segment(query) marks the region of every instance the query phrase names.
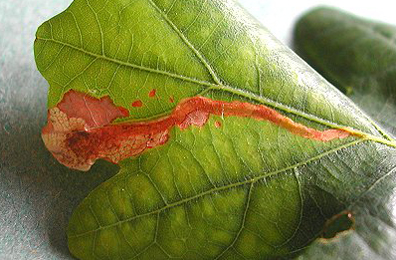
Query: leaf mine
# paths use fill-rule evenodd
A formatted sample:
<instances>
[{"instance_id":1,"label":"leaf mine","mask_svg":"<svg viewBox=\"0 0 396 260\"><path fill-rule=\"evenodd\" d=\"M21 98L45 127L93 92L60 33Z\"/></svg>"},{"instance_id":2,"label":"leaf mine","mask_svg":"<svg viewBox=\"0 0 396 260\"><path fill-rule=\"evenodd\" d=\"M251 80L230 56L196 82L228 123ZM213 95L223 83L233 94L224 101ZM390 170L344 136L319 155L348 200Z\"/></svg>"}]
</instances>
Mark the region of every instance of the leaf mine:
<instances>
[{"instance_id":1,"label":"leaf mine","mask_svg":"<svg viewBox=\"0 0 396 260\"><path fill-rule=\"evenodd\" d=\"M169 138L169 131L176 126L183 130L191 126L201 127L205 125L211 115L245 117L261 120L266 120L299 136L319 141L327 142L336 139L345 138L351 135L346 130L332 129L321 131L299 124L264 105L256 105L249 103L237 101L229 102L219 101L199 96L185 99L180 103L170 115L154 120L142 122L111 124L117 118L128 116L128 112L123 108L115 106L109 97L98 99L88 96L82 93L71 90L65 94L63 100L57 106L49 110L47 126L42 130L42 137L48 149L58 161L70 168L85 171L89 170L92 164L98 159L104 159L116 164L124 159L139 155L146 150L165 144ZM217 124L218 129L222 124Z\"/></svg>"}]
</instances>

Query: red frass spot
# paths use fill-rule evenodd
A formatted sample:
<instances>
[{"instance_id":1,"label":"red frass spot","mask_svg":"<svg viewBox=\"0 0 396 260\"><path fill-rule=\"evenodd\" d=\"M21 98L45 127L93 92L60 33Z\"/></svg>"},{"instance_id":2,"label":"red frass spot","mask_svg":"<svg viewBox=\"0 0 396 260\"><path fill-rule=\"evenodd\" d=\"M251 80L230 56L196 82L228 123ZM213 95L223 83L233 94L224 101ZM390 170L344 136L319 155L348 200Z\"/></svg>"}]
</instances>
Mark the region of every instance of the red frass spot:
<instances>
[{"instance_id":1,"label":"red frass spot","mask_svg":"<svg viewBox=\"0 0 396 260\"><path fill-rule=\"evenodd\" d=\"M220 121L216 121L215 124L216 129L217 128L221 128L222 127L222 123Z\"/></svg>"},{"instance_id":2,"label":"red frass spot","mask_svg":"<svg viewBox=\"0 0 396 260\"><path fill-rule=\"evenodd\" d=\"M156 89L152 89L149 93L148 95L151 99L152 98L156 96Z\"/></svg>"},{"instance_id":3,"label":"red frass spot","mask_svg":"<svg viewBox=\"0 0 396 260\"><path fill-rule=\"evenodd\" d=\"M60 162L71 168L81 170L88 170L95 161L100 158L115 163L127 158L140 155L146 150L165 144L169 138L169 131L174 127L178 127L183 130L192 126L201 127L205 125L211 115L227 117L227 116L251 118L261 121L268 121L287 130L292 133L310 139L326 142L336 139L349 137L350 133L345 130L333 129L322 131L307 127L298 123L274 110L264 105L257 105L240 101L228 102L220 101L198 96L182 100L170 115L154 120L140 122L111 124L115 118L129 116L126 110L114 105L108 97L96 99L74 91L70 91L65 96L63 101L56 107L49 110L48 124L43 130L42 136L47 147ZM135 101L135 106L141 106L141 102ZM215 123L216 127L222 124Z\"/></svg>"},{"instance_id":4,"label":"red frass spot","mask_svg":"<svg viewBox=\"0 0 396 260\"><path fill-rule=\"evenodd\" d=\"M142 107L143 105L142 101L141 100L137 100L132 103L132 107Z\"/></svg>"},{"instance_id":5,"label":"red frass spot","mask_svg":"<svg viewBox=\"0 0 396 260\"><path fill-rule=\"evenodd\" d=\"M169 101L172 103L174 103L174 97L172 96L170 96Z\"/></svg>"}]
</instances>

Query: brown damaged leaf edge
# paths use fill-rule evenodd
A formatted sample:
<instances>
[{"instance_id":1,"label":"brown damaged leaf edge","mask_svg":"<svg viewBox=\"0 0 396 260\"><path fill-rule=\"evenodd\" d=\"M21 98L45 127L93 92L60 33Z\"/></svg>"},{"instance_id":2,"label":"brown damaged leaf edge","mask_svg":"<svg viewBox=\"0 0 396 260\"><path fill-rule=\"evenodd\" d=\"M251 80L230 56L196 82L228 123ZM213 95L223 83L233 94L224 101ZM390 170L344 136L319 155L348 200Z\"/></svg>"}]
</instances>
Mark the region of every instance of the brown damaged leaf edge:
<instances>
[{"instance_id":1,"label":"brown damaged leaf edge","mask_svg":"<svg viewBox=\"0 0 396 260\"><path fill-rule=\"evenodd\" d=\"M112 124L115 119L130 116L125 108L115 106L108 96L98 99L76 91L71 90L64 95L63 100L55 107L48 110L48 121L42 132L42 136L46 146L58 161L70 168L85 171L89 170L97 159L104 159L116 164L121 160L138 155L147 150L164 144L168 141L170 130L174 127L178 127L183 130L191 126L201 127L205 125L211 115L244 117L259 120L265 120L286 129L292 133L310 139L326 142L336 139L346 138L351 135L347 130L337 129L331 129L323 131L316 130L297 123L265 105L257 105L249 103L236 101L230 102L219 101L199 96L182 100L170 115L154 120L143 122L124 123Z\"/></svg>"}]
</instances>

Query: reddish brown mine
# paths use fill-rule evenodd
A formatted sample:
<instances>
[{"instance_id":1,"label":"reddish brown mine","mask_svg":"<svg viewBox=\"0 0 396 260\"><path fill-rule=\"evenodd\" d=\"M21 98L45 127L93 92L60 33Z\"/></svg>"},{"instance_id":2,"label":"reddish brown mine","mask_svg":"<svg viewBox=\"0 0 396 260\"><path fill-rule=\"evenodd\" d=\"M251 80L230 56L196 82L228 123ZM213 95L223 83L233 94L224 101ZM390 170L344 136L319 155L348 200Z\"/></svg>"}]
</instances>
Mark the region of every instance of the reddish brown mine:
<instances>
[{"instance_id":1,"label":"reddish brown mine","mask_svg":"<svg viewBox=\"0 0 396 260\"><path fill-rule=\"evenodd\" d=\"M156 96L156 89L152 89L149 93L148 96L152 98Z\"/></svg>"},{"instance_id":2,"label":"reddish brown mine","mask_svg":"<svg viewBox=\"0 0 396 260\"><path fill-rule=\"evenodd\" d=\"M143 105L142 101L141 100L137 100L132 103L132 107L142 107Z\"/></svg>"},{"instance_id":3,"label":"reddish brown mine","mask_svg":"<svg viewBox=\"0 0 396 260\"><path fill-rule=\"evenodd\" d=\"M87 171L96 160L100 158L116 163L124 159L138 155L148 149L165 144L169 138L169 131L176 126L183 130L191 126L201 127L205 125L211 115L245 117L269 121L297 135L311 139L326 142L336 139L348 137L349 133L343 130L333 129L322 131L316 130L295 122L266 106L236 101L230 102L219 101L199 96L185 99L179 103L170 115L151 121L127 123L111 123L117 118L130 116L125 108L115 106L108 96L97 99L82 93L71 90L64 95L63 99L56 107L49 109L48 122L41 134L47 147L58 161L70 168ZM221 127L221 122L215 123L216 127Z\"/></svg>"}]
</instances>

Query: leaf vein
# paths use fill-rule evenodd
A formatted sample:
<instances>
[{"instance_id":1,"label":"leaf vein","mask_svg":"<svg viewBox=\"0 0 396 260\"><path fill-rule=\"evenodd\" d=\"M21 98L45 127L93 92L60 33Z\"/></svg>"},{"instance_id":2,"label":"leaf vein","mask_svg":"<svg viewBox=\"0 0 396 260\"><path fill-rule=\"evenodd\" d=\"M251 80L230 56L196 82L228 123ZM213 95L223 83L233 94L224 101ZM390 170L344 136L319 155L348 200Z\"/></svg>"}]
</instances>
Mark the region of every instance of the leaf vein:
<instances>
[{"instance_id":1,"label":"leaf vein","mask_svg":"<svg viewBox=\"0 0 396 260\"><path fill-rule=\"evenodd\" d=\"M250 183L250 184L245 204L244 215L243 213L241 224L239 229L234 239L229 246L222 251L215 259L219 259L222 256L230 249L235 246L235 245L239 238L243 230L244 230L247 217L247 213L248 213L251 200L251 194L253 189L254 183Z\"/></svg>"},{"instance_id":2,"label":"leaf vein","mask_svg":"<svg viewBox=\"0 0 396 260\"><path fill-rule=\"evenodd\" d=\"M212 68L207 60L198 49L195 48L195 47L187 38L178 28L169 18L155 3L153 0L148 0L157 12L161 13L160 14L169 25L178 35L182 40L193 52L198 58L204 66L205 66L212 77L215 83L220 85L222 84L220 80L216 74L213 68Z\"/></svg>"},{"instance_id":3,"label":"leaf vein","mask_svg":"<svg viewBox=\"0 0 396 260\"><path fill-rule=\"evenodd\" d=\"M100 226L99 228L82 233L74 235L70 235L69 238L80 237L100 230L117 226L125 222L132 221L139 218L151 215L156 214L163 211L186 203L204 196L238 187L242 187L245 185L258 182L271 176L274 176L286 171L311 163L331 154L343 149L357 145L369 140L365 139L358 139L353 141L337 147L330 150L319 155L313 157L305 161L301 162L295 164L272 172L264 173L262 175L242 181L222 186L212 189L206 191L198 194L194 196L182 199L177 202L168 204L168 205L149 212L134 216L117 223L111 224L112 225Z\"/></svg>"}]
</instances>

